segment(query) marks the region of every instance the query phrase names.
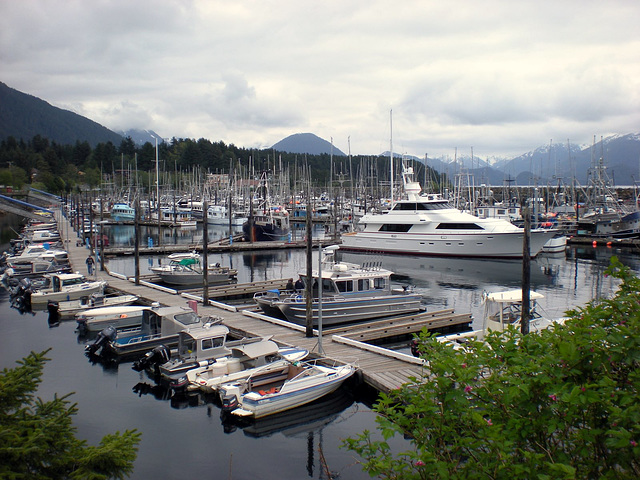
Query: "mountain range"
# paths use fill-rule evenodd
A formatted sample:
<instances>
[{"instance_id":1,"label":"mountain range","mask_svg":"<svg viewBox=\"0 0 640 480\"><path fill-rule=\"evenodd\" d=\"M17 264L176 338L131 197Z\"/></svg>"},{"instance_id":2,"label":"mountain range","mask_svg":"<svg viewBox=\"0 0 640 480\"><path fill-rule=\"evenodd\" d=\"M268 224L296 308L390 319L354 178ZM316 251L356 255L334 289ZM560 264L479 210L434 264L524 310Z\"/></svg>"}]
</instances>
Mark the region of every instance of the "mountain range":
<instances>
[{"instance_id":1,"label":"mountain range","mask_svg":"<svg viewBox=\"0 0 640 480\"><path fill-rule=\"evenodd\" d=\"M569 143L551 143L511 159L482 158L469 155L460 155L452 161L450 157L426 158L408 157L426 163L430 167L453 178L456 174L468 173L474 176L476 184L500 185L507 181L515 185L552 184L569 181L574 178L583 185L587 184L589 175L601 158L609 176L616 185L631 185L640 180L640 133L609 136L585 147ZM118 147L124 138L129 137L137 144L154 143L156 138L162 138L152 130L131 129L126 131L114 132L87 118L67 110L58 108L37 97L20 92L0 82L0 141L10 136L28 141L38 134L60 144L73 144L86 141L92 146L109 141ZM332 154L338 156L347 156L329 142L311 133L299 133L288 136L270 147L276 151L314 155ZM388 151L378 155L390 156Z\"/></svg>"}]
</instances>

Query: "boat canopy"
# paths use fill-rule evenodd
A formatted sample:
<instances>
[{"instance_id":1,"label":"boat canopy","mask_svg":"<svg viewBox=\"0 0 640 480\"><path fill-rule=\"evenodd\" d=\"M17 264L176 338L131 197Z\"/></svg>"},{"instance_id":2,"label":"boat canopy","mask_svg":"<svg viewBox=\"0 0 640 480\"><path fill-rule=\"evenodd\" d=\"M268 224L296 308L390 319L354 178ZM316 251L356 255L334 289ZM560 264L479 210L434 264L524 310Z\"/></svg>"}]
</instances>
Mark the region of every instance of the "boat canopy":
<instances>
[{"instance_id":1,"label":"boat canopy","mask_svg":"<svg viewBox=\"0 0 640 480\"><path fill-rule=\"evenodd\" d=\"M195 258L185 258L181 260L180 259L179 265L183 265L186 266L199 264L199 260Z\"/></svg>"},{"instance_id":2,"label":"boat canopy","mask_svg":"<svg viewBox=\"0 0 640 480\"><path fill-rule=\"evenodd\" d=\"M486 295L486 300L491 302L502 303L513 303L522 302L522 289L516 289L514 290L491 293ZM530 300L536 300L544 298L544 295L534 291L530 291Z\"/></svg>"},{"instance_id":3,"label":"boat canopy","mask_svg":"<svg viewBox=\"0 0 640 480\"><path fill-rule=\"evenodd\" d=\"M279 349L278 345L272 340L265 341L260 341L232 347L233 356L237 358L241 357L256 358L263 356L276 354Z\"/></svg>"}]
</instances>

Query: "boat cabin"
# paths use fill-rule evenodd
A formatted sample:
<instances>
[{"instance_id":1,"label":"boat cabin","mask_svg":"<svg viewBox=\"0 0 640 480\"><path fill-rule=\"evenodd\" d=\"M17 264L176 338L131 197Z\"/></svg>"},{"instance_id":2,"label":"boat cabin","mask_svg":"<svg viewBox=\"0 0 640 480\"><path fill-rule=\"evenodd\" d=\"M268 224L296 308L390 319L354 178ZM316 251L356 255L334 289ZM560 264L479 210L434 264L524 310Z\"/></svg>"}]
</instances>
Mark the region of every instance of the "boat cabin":
<instances>
[{"instance_id":1,"label":"boat cabin","mask_svg":"<svg viewBox=\"0 0 640 480\"><path fill-rule=\"evenodd\" d=\"M67 288L71 286L78 285L88 282L87 281L83 274L75 273L69 274L50 274L51 282L51 287L54 292L60 292Z\"/></svg>"},{"instance_id":2,"label":"boat cabin","mask_svg":"<svg viewBox=\"0 0 640 480\"><path fill-rule=\"evenodd\" d=\"M220 354L228 352L225 346L227 336L229 329L225 326L220 324L214 325L207 324L184 330L179 333L178 346L178 356L183 360L197 360L214 358Z\"/></svg>"}]
</instances>

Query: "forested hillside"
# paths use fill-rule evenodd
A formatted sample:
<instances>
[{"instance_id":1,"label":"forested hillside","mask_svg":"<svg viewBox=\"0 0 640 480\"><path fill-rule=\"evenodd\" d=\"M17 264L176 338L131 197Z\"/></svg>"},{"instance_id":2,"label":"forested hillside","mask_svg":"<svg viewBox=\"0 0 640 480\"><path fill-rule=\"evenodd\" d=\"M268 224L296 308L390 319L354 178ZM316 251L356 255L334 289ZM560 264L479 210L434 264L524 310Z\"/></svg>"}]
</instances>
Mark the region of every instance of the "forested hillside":
<instances>
[{"instance_id":1,"label":"forested hillside","mask_svg":"<svg viewBox=\"0 0 640 480\"><path fill-rule=\"evenodd\" d=\"M143 186L155 185L156 147L149 142L138 148L130 137L124 139L117 145L111 142L100 143L93 147L87 141L64 145L51 141L39 134L27 142L10 137L0 142L0 184L19 188L28 183L56 194L75 192L85 189L98 187L102 182L117 185L132 181L130 172L137 171L136 184ZM376 185L389 179L389 157L334 157L333 166L329 154L309 155L283 153L273 150L252 150L203 139L174 139L169 143L158 144L158 161L163 183L177 185L179 177L196 172L202 178L205 173L226 173L233 169L234 175L246 178L255 178L262 170L288 171L292 187L309 176L313 185L327 188L329 176L333 173L333 186L349 188L350 178L357 185ZM419 179L424 178L423 165L417 165ZM435 174L434 179L440 178Z\"/></svg>"}]
</instances>

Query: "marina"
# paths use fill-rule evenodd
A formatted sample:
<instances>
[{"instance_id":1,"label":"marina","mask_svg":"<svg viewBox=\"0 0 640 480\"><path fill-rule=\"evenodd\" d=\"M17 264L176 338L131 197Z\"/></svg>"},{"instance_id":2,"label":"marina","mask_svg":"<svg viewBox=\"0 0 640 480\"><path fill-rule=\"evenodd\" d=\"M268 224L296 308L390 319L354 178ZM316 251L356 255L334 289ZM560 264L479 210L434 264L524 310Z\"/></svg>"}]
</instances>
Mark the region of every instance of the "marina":
<instances>
[{"instance_id":1,"label":"marina","mask_svg":"<svg viewBox=\"0 0 640 480\"><path fill-rule=\"evenodd\" d=\"M375 416L369 409L374 396L350 385L308 406L256 420L225 417L219 414L219 400L194 392L187 395L171 394L148 378L146 373L133 371L130 363L94 363L83 361L84 340L74 334L75 323L62 320L56 328L48 328L46 312L20 313L8 305L8 296L0 297L3 317L0 321L6 334L0 342L2 366L11 366L20 355L53 346L51 368L47 368L39 394L48 399L54 392L76 392L72 399L81 406L76 421L81 436L94 443L106 432L135 427L144 433L133 479L172 475L208 475L212 469L226 469L232 461L234 475L257 475L262 478L278 478L265 473L265 468L281 476L282 470L275 460L284 450L292 460L286 469L287 477L324 478L318 458L319 449L332 470L341 472L342 478L363 479L370 477L361 472L352 455L340 448L341 439L375 427ZM394 281L401 285L410 285L425 298L428 314L434 314L433 321L446 323L448 316L469 311L473 329L480 328L484 309L483 293L519 287L522 277L521 262L508 260L451 259L342 252L340 256L346 261L361 264L375 260L396 273ZM610 256L615 254L636 273L640 271L638 256L631 250L587 244L569 246L566 253L538 256L531 264L532 289L545 294L539 305L549 316L561 315L566 308L582 305L591 299L609 295L617 287L615 282L604 274ZM243 287L257 281L259 289L284 288L287 279L303 269L306 261L304 248L279 248L266 250L210 253L209 262L220 262L238 269L238 285ZM112 284L120 279L128 289L138 288L131 279L135 272L133 256L107 256L105 263L112 275L98 269L95 276ZM201 295L201 289L176 290L154 284L138 290L156 299L168 297L182 305ZM250 308L227 297L219 304L238 310L228 317L253 324L252 316L260 315L255 304ZM354 326L342 330L326 329L324 339L325 348L330 337L348 342L350 335L365 335ZM140 257L141 281L152 280L150 269L164 254ZM84 263L89 250L84 246L69 249L75 265L85 272ZM410 367L407 372L388 372L398 383L416 370ZM383 347L410 353L404 341ZM194 461L187 464L175 465L175 455L186 455ZM204 442L218 445L216 456L201 447ZM376 359L359 361L358 366L373 369ZM170 459L160 453L170 447L176 454ZM259 324L266 332L273 329L262 319ZM395 446L401 450L406 447L399 438ZM316 349L317 337L307 343ZM383 385L393 385L393 378L388 378ZM283 339L294 333L286 328ZM386 326L372 324L371 329L381 329ZM303 338L303 333L296 333L296 341ZM175 436L185 439L178 446ZM188 439L183 436L185 428L189 430ZM237 316L243 310L247 310L247 315ZM222 300L210 291L210 297ZM71 236L70 247L76 244Z\"/></svg>"}]
</instances>

